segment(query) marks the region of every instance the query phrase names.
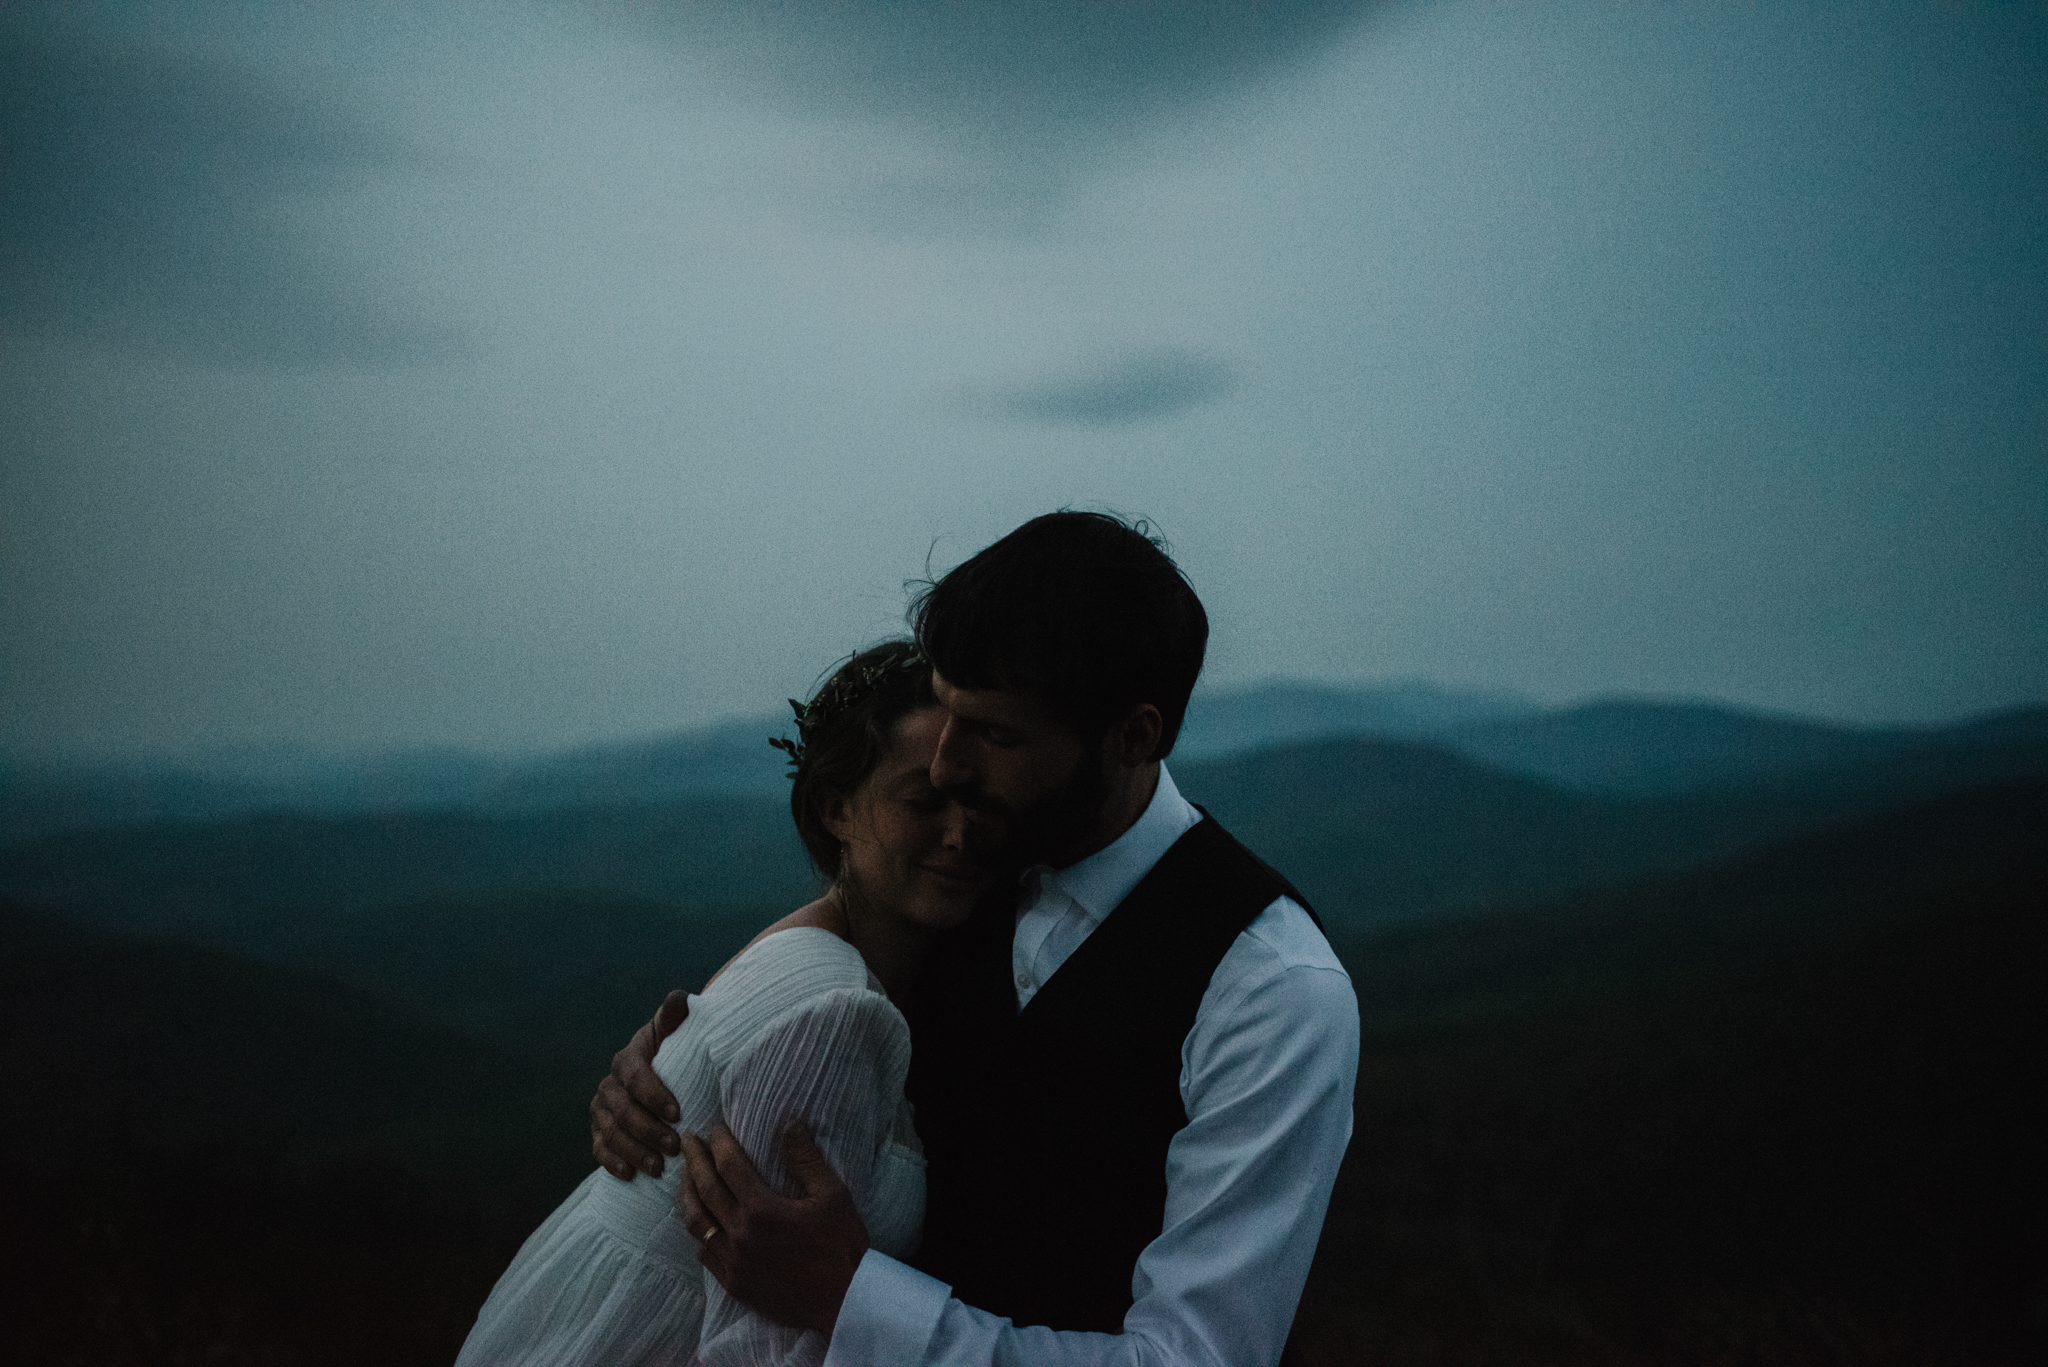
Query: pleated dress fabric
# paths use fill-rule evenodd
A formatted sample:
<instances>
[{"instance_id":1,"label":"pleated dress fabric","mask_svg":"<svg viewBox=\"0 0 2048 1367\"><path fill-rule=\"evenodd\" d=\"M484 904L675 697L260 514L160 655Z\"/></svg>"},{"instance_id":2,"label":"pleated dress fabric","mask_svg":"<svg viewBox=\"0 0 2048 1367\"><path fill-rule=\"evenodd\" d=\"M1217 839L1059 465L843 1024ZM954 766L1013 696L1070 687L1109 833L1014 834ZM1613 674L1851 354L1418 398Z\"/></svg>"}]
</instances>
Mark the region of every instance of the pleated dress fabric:
<instances>
[{"instance_id":1,"label":"pleated dress fabric","mask_svg":"<svg viewBox=\"0 0 2048 1367\"><path fill-rule=\"evenodd\" d=\"M776 1142L784 1123L799 1116L811 1123L822 1150L851 1190L875 1249L902 1259L916 1252L924 1205L924 1163L903 1088L910 1061L909 1030L854 948L828 931L800 926L768 935L751 947L691 1003L687 1021L660 1047L654 1068L679 1101L682 1128L704 1135L720 1120L731 1130L773 1188L794 1193ZM457 1361L459 1367L633 1367L640 1364L819 1364L827 1348L826 1336L770 1323L730 1299L701 1265L674 1202L683 1164L672 1158L660 1179L620 1180L594 1171L526 1242L487 1299Z\"/></svg>"}]
</instances>

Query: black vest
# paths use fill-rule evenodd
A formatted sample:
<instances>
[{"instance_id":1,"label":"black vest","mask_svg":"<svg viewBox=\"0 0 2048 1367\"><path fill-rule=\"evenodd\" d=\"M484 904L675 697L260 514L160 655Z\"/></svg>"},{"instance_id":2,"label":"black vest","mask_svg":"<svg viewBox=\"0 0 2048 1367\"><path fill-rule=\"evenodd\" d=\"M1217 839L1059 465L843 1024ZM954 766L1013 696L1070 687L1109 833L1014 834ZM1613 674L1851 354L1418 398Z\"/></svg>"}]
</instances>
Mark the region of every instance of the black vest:
<instances>
[{"instance_id":1,"label":"black vest","mask_svg":"<svg viewBox=\"0 0 2048 1367\"><path fill-rule=\"evenodd\" d=\"M927 1208L919 1267L952 1286L960 1300L1025 1325L1118 1332L1132 1302L1131 1281L1138 1254L1163 1228L1167 1142L1187 1121L1179 1091L1181 1050L1211 976L1231 943L1276 897L1301 895L1210 818L1187 831L1019 1013L1012 978L1014 893L991 898L967 924L936 939L910 1007L914 1055L907 1087L928 1159Z\"/></svg>"}]
</instances>

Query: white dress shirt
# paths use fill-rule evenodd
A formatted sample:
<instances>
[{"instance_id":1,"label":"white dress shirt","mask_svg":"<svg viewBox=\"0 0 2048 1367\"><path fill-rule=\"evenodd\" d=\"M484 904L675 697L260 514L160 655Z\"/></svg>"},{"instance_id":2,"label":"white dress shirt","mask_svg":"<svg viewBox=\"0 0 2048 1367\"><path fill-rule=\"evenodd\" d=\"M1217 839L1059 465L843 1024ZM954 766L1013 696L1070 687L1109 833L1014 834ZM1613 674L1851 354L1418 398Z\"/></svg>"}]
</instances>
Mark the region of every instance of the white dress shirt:
<instances>
[{"instance_id":1,"label":"white dress shirt","mask_svg":"<svg viewBox=\"0 0 2048 1367\"><path fill-rule=\"evenodd\" d=\"M1356 1004L1348 976L1302 907L1284 896L1266 907L1228 949L1211 978L1183 1047L1180 1090L1189 1123L1169 1141L1164 1229L1139 1255L1122 1334L1021 1327L952 1298L946 1285L872 1249L859 1267L834 1329L825 1367L980 1364L1206 1364L1241 1367L1276 1361L1291 1325L1350 1131L1360 1037ZM1112 845L1065 869L1029 870L1013 945L1013 980L1021 1009L1201 814L1185 802L1162 765L1157 790L1140 819ZM1075 1115L1073 1152L1046 1161L1085 1161L1089 1146L1116 1138L1091 1133L1088 1115Z\"/></svg>"}]
</instances>

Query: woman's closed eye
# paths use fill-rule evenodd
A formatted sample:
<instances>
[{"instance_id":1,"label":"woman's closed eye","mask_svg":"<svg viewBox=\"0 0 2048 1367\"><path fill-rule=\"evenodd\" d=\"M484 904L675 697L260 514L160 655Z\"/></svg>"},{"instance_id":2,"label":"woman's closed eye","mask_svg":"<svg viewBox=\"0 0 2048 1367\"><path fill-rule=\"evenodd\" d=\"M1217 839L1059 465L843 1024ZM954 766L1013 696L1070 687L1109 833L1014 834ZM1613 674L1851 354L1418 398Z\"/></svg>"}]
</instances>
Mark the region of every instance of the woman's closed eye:
<instances>
[{"instance_id":1,"label":"woman's closed eye","mask_svg":"<svg viewBox=\"0 0 2048 1367\"><path fill-rule=\"evenodd\" d=\"M920 814L935 815L945 811L951 800L947 795L937 789L927 785L922 791L909 796L905 800L906 804Z\"/></svg>"},{"instance_id":2,"label":"woman's closed eye","mask_svg":"<svg viewBox=\"0 0 2048 1367\"><path fill-rule=\"evenodd\" d=\"M944 809L950 798L930 783L928 775L921 773L904 777L889 793L892 800L920 814L934 814Z\"/></svg>"}]
</instances>

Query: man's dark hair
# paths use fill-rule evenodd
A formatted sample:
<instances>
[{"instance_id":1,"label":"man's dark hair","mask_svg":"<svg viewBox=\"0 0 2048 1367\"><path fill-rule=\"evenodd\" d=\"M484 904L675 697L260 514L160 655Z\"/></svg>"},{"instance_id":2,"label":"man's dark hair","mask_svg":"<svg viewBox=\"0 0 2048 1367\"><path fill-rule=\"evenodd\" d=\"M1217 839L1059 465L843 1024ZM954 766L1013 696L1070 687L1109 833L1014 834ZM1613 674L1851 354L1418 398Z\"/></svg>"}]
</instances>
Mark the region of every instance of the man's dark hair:
<instances>
[{"instance_id":1,"label":"man's dark hair","mask_svg":"<svg viewBox=\"0 0 2048 1367\"><path fill-rule=\"evenodd\" d=\"M968 689L1005 688L1031 693L1092 744L1132 706L1151 702L1161 713L1165 726L1153 759L1165 759L1173 747L1205 655L1208 626L1205 611L1186 578L1145 523L1094 512L1063 511L1034 518L922 589L910 605L915 634L932 666L949 684Z\"/></svg>"}]
</instances>

